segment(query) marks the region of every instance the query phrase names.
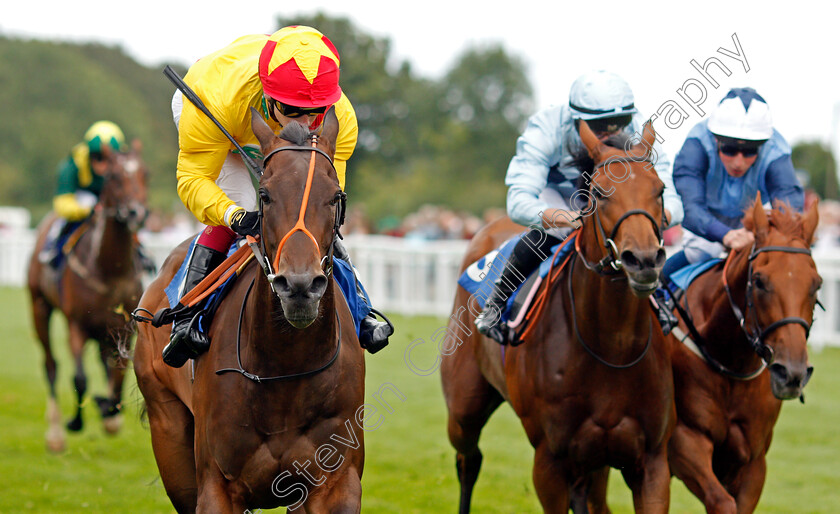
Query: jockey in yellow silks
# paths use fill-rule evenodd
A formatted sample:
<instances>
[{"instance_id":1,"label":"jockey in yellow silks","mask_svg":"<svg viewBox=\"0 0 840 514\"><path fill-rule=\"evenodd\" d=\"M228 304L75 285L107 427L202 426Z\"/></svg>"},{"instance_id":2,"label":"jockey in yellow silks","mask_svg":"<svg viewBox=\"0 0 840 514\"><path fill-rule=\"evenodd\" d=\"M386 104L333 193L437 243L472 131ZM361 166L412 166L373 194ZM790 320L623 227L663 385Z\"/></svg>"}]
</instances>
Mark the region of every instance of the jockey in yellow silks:
<instances>
[{"instance_id":1,"label":"jockey in yellow silks","mask_svg":"<svg viewBox=\"0 0 840 514\"><path fill-rule=\"evenodd\" d=\"M252 157L261 158L258 141L251 128L249 108L256 108L275 132L290 123L299 123L311 129L320 127L327 109L334 105L339 124L334 163L342 190L345 184L346 162L354 152L359 126L352 105L339 86L339 54L332 42L317 30L307 26L289 26L269 35L252 35L241 37L222 49L198 60L183 78L223 126ZM259 235L257 198L248 169L232 143L207 116L176 91L172 103L173 116L179 132L179 153L177 165L177 191L184 204L206 228L193 246L180 294L188 292L222 261L237 235ZM177 368L207 349L208 342L190 328L190 317L174 320L170 343L163 351L164 362ZM362 321L360 340L385 341L392 331L390 326L369 317ZM346 252L338 243L335 250L337 256L346 258Z\"/></svg>"}]
</instances>

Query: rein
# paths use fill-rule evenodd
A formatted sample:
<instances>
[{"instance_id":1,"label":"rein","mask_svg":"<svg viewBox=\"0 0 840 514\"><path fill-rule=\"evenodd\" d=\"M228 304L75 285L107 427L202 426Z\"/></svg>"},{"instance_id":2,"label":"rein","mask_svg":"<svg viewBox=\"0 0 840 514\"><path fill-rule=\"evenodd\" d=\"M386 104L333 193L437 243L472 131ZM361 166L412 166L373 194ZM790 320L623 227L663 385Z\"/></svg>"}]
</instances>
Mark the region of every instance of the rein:
<instances>
[{"instance_id":1,"label":"rein","mask_svg":"<svg viewBox=\"0 0 840 514\"><path fill-rule=\"evenodd\" d=\"M651 345L653 330L651 318L652 317L648 316L649 326L649 332L645 346L640 355L631 361L625 364L614 364L607 361L595 353L585 342L579 330L576 314L574 293L573 288L573 275L575 260L572 258L568 275L568 290L570 301L572 320L575 335L577 340L588 354L605 366L615 369L627 369L639 363L647 353ZM583 259L581 253L576 254Z\"/></svg>"},{"instance_id":2,"label":"rein","mask_svg":"<svg viewBox=\"0 0 840 514\"><path fill-rule=\"evenodd\" d=\"M246 303L256 279L252 279L243 299L239 315L236 342L237 362L238 368L226 368L218 370L215 373L219 375L230 372L236 372L257 383L273 381L283 381L301 378L317 374L325 370L335 363L339 355L341 346L341 322L338 314L336 311L336 318L338 326L337 335L337 344L336 349L332 357L324 364L318 368L308 371L291 374L267 377L262 377L248 372L243 368L241 360L241 342L242 322Z\"/></svg>"}]
</instances>

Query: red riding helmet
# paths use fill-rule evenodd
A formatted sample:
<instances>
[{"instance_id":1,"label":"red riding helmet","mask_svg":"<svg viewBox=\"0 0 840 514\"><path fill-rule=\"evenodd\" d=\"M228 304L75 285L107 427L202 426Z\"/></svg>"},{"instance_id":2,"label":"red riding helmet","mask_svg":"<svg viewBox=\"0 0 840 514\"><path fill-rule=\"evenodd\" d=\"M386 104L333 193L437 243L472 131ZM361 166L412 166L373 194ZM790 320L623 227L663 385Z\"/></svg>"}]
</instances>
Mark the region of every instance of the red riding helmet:
<instances>
[{"instance_id":1,"label":"red riding helmet","mask_svg":"<svg viewBox=\"0 0 840 514\"><path fill-rule=\"evenodd\" d=\"M334 104L341 97L341 89L339 85L339 55L331 40L315 29L304 26L291 26L280 29L270 36L261 53L259 61L259 74L265 94L284 104L300 107L322 107Z\"/></svg>"}]
</instances>

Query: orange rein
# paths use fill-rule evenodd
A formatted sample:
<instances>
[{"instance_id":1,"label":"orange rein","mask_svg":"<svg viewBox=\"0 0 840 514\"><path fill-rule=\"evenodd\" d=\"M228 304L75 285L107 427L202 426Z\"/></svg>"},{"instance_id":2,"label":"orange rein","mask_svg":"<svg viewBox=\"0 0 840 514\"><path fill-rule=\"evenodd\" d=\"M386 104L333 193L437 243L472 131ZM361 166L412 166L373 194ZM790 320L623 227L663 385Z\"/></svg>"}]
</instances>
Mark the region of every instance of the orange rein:
<instances>
[{"instance_id":1,"label":"orange rein","mask_svg":"<svg viewBox=\"0 0 840 514\"><path fill-rule=\"evenodd\" d=\"M526 315L525 318L527 325L523 332L518 337L524 342L532 333L537 324L536 322L541 316L548 302L548 297L554 283L575 252L570 253L559 267L555 268L554 263L561 250L571 241L572 237L577 241L581 228L578 228L569 234L552 256L552 263L547 275L547 279L541 285L541 290L535 299L532 307ZM578 246L576 241L576 251L578 251Z\"/></svg>"},{"instance_id":2,"label":"orange rein","mask_svg":"<svg viewBox=\"0 0 840 514\"><path fill-rule=\"evenodd\" d=\"M282 249L289 238L295 232L300 231L307 235L315 245L316 258L320 258L319 245L313 234L306 228L304 221L305 214L310 194L311 187L313 180L315 164L315 156L316 152L312 151L311 154L309 169L298 220L294 226L282 239L278 246L276 254L273 263L273 268L278 270L280 256ZM314 148L317 144L313 139L312 145Z\"/></svg>"}]
</instances>

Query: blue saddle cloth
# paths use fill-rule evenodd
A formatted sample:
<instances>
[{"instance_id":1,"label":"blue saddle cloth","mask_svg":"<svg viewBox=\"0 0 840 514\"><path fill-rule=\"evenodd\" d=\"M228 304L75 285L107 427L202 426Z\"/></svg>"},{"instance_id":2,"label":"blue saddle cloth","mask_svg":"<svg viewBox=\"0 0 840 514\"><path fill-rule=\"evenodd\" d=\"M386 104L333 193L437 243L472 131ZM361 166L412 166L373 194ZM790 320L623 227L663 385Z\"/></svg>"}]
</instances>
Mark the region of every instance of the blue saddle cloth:
<instances>
[{"instance_id":1,"label":"blue saddle cloth","mask_svg":"<svg viewBox=\"0 0 840 514\"><path fill-rule=\"evenodd\" d=\"M368 294L359 282L358 289L364 297L357 293L355 276L349 263L334 256L333 274L346 301L353 317L357 335L359 334L361 320L369 314L371 309ZM234 273L215 291L206 298L204 311L210 316L202 315L199 320L200 329L206 333L214 312L238 276ZM179 302L180 297L178 290L184 279L188 262L198 238L197 235L191 242L184 260L170 283L165 289L170 308L174 308ZM228 257L238 249L238 245L234 242L228 250Z\"/></svg>"},{"instance_id":2,"label":"blue saddle cloth","mask_svg":"<svg viewBox=\"0 0 840 514\"><path fill-rule=\"evenodd\" d=\"M524 232L507 240L498 248L490 252L469 266L458 279L458 283L473 296L477 303L483 308L486 301L495 286L495 282L499 277L515 246L525 234ZM507 300L506 308L501 321L505 322L509 320L510 309L515 302L517 296L522 290L522 284ZM574 242L569 242L557 256L554 262L555 265L560 263L574 250ZM543 278L547 275L552 265L550 257L542 262L538 270L539 276ZM551 248L551 255L553 255L562 243ZM576 236L572 235L568 237L574 238Z\"/></svg>"},{"instance_id":3,"label":"blue saddle cloth","mask_svg":"<svg viewBox=\"0 0 840 514\"><path fill-rule=\"evenodd\" d=\"M717 258L707 260L689 265L674 272L670 278L672 284L685 291L692 282L701 275L719 263L723 261L723 259Z\"/></svg>"}]
</instances>

